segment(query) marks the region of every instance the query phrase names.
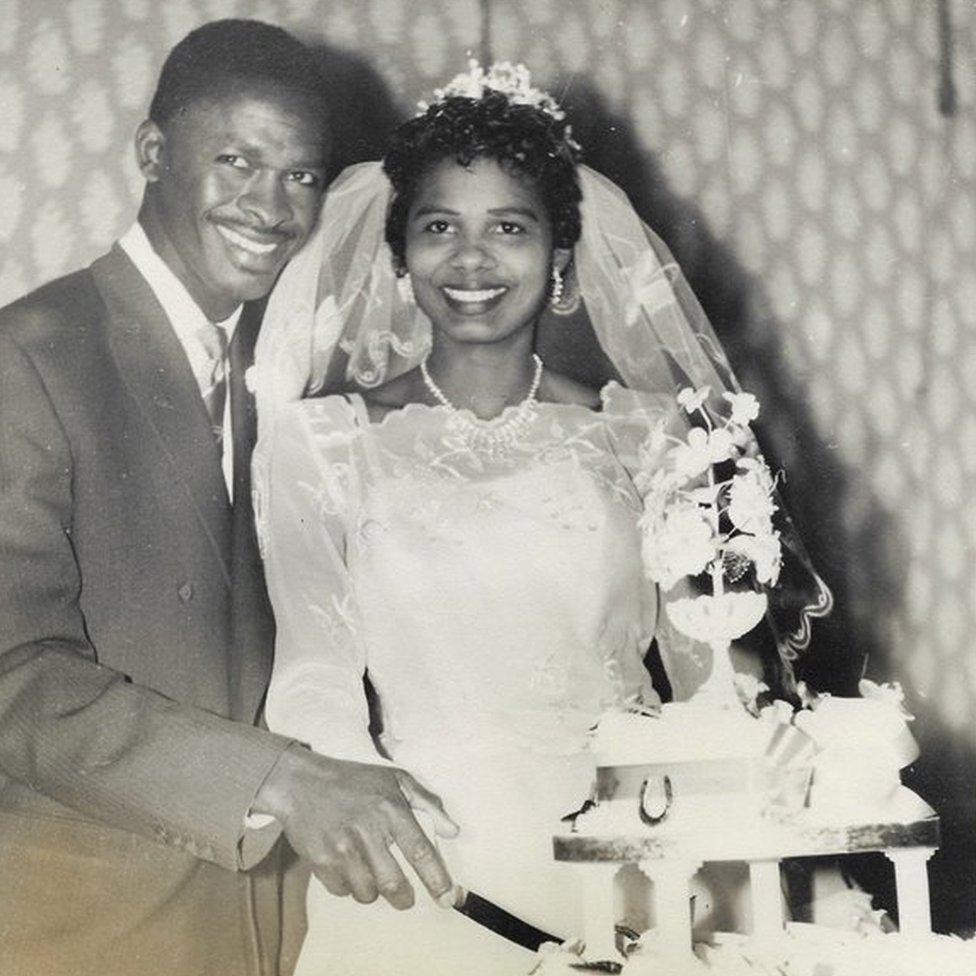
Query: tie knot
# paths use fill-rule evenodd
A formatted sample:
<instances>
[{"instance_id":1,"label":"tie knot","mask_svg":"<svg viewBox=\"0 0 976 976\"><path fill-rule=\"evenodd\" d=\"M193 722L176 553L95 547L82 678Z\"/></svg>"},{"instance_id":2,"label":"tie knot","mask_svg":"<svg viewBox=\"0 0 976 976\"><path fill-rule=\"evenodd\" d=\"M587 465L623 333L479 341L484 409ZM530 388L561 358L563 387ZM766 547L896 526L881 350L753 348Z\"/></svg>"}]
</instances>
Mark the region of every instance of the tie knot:
<instances>
[{"instance_id":1,"label":"tie knot","mask_svg":"<svg viewBox=\"0 0 976 976\"><path fill-rule=\"evenodd\" d=\"M203 346L211 360L221 362L226 358L228 347L228 341L226 329L209 322L200 327L197 333Z\"/></svg>"}]
</instances>

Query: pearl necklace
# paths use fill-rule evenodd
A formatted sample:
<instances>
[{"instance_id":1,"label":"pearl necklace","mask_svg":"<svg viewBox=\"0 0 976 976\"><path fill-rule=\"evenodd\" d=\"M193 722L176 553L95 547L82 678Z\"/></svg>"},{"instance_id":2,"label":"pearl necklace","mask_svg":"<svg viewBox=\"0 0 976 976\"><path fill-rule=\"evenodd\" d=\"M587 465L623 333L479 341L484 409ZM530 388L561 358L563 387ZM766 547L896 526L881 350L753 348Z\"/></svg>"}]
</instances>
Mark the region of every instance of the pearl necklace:
<instances>
[{"instance_id":1,"label":"pearl necklace","mask_svg":"<svg viewBox=\"0 0 976 976\"><path fill-rule=\"evenodd\" d=\"M535 375L526 397L517 405L506 407L498 417L481 421L472 411L459 409L450 401L430 375L427 366L427 356L420 364L421 375L425 386L435 400L450 411L449 428L461 436L467 448L474 452L496 459L510 452L523 437L536 412L537 396L543 372L543 361L536 353L532 357L535 364Z\"/></svg>"}]
</instances>

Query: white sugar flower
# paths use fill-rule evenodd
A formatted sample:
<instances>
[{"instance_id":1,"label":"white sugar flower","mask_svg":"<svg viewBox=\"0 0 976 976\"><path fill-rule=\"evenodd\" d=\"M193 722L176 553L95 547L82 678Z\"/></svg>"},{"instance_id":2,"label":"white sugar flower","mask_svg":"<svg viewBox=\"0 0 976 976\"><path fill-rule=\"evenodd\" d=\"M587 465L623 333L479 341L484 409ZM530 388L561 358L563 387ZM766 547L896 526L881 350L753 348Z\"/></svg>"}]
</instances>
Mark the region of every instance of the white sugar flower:
<instances>
[{"instance_id":1,"label":"white sugar flower","mask_svg":"<svg viewBox=\"0 0 976 976\"><path fill-rule=\"evenodd\" d=\"M830 698L830 693L820 693L810 688L805 681L802 680L797 683L797 695L801 703L801 708L814 710L824 701Z\"/></svg>"},{"instance_id":2,"label":"white sugar flower","mask_svg":"<svg viewBox=\"0 0 976 976\"><path fill-rule=\"evenodd\" d=\"M712 527L696 508L686 507L667 511L663 518L653 521L642 519L642 553L646 575L667 590L671 589L683 576L696 576L703 572L715 556L716 548Z\"/></svg>"},{"instance_id":3,"label":"white sugar flower","mask_svg":"<svg viewBox=\"0 0 976 976\"><path fill-rule=\"evenodd\" d=\"M695 428L690 431L686 442L680 443L673 448L670 455L675 473L686 478L694 478L702 474L709 469L712 463L712 457L710 452L708 432L700 428Z\"/></svg>"},{"instance_id":4,"label":"white sugar flower","mask_svg":"<svg viewBox=\"0 0 976 976\"><path fill-rule=\"evenodd\" d=\"M714 463L719 463L731 459L735 446L735 442L731 432L724 428L719 428L709 433L708 442L708 449L710 460Z\"/></svg>"},{"instance_id":5,"label":"white sugar flower","mask_svg":"<svg viewBox=\"0 0 976 976\"><path fill-rule=\"evenodd\" d=\"M759 403L754 395L747 393L735 393L723 392L723 398L729 402L732 408L731 419L732 423L738 425L745 425L755 420L759 414Z\"/></svg>"},{"instance_id":6,"label":"white sugar flower","mask_svg":"<svg viewBox=\"0 0 976 976\"><path fill-rule=\"evenodd\" d=\"M760 711L759 718L773 726L791 724L794 713L794 707L789 703L781 699L775 699L763 707Z\"/></svg>"},{"instance_id":7,"label":"white sugar flower","mask_svg":"<svg viewBox=\"0 0 976 976\"><path fill-rule=\"evenodd\" d=\"M906 709L904 701L904 692L899 682L885 683L877 683L869 679L863 678L858 682L858 691L863 698L879 701L895 708L905 717L910 720L913 716Z\"/></svg>"},{"instance_id":8,"label":"white sugar flower","mask_svg":"<svg viewBox=\"0 0 976 976\"><path fill-rule=\"evenodd\" d=\"M726 543L724 552L738 554L752 562L758 583L774 586L778 581L781 565L781 545L779 539L779 532L774 532L755 535L745 533L735 536Z\"/></svg>"},{"instance_id":9,"label":"white sugar flower","mask_svg":"<svg viewBox=\"0 0 976 976\"><path fill-rule=\"evenodd\" d=\"M757 702L759 695L770 690L768 685L753 674L746 672L736 672L733 679L736 691L741 702L748 712L757 718L759 714L759 710Z\"/></svg>"},{"instance_id":10,"label":"white sugar flower","mask_svg":"<svg viewBox=\"0 0 976 976\"><path fill-rule=\"evenodd\" d=\"M772 486L771 478L764 477L760 471L753 469L735 475L731 480L729 495L728 515L734 526L743 532L759 535L771 534L772 530L772 515L777 510L771 496Z\"/></svg>"},{"instance_id":11,"label":"white sugar flower","mask_svg":"<svg viewBox=\"0 0 976 976\"><path fill-rule=\"evenodd\" d=\"M696 389L687 386L679 392L677 398L679 404L690 414L701 408L706 401L711 391L710 386L706 385Z\"/></svg>"}]
</instances>

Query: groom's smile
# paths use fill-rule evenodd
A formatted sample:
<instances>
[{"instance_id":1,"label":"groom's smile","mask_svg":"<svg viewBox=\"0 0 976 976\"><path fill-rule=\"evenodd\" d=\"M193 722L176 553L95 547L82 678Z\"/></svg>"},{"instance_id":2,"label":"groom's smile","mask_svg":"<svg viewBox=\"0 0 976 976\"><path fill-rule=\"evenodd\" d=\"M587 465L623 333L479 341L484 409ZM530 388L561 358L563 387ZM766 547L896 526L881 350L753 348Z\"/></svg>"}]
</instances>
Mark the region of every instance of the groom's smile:
<instances>
[{"instance_id":1,"label":"groom's smile","mask_svg":"<svg viewBox=\"0 0 976 976\"><path fill-rule=\"evenodd\" d=\"M279 251L289 240L294 239L290 235L268 240L263 240L264 232L257 228L253 229L247 229L243 227L236 228L231 225L217 222L216 227L221 236L237 251L243 251L245 255L255 258L269 257Z\"/></svg>"}]
</instances>

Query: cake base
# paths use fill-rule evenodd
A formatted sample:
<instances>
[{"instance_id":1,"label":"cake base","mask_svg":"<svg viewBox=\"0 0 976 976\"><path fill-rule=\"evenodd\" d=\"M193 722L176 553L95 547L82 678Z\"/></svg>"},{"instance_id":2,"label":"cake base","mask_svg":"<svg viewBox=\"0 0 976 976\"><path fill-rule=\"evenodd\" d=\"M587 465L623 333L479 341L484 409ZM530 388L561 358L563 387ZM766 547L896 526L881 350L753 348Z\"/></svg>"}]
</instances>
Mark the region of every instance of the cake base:
<instances>
[{"instance_id":1,"label":"cake base","mask_svg":"<svg viewBox=\"0 0 976 976\"><path fill-rule=\"evenodd\" d=\"M541 956L539 965L531 972L536 976L578 976L583 972L617 971L623 976L782 976L864 976L917 976L924 973L937 973L941 976L972 976L976 971L976 941L941 935L913 937L898 933L858 933L792 922L777 936L758 937L716 932L707 940L696 944L693 955L680 962L661 952L652 938L648 939L624 962L619 970L609 967L587 969L586 953L553 947Z\"/></svg>"}]
</instances>

